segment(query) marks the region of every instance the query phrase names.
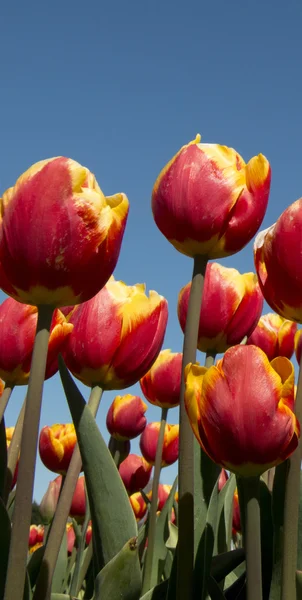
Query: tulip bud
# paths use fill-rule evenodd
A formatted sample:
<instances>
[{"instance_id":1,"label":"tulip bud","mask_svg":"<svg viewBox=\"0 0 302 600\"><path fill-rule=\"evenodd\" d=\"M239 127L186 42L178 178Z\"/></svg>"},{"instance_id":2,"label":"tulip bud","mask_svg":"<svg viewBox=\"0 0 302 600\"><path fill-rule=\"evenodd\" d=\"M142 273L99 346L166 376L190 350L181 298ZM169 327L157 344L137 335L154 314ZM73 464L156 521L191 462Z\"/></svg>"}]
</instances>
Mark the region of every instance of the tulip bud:
<instances>
[{"instance_id":1,"label":"tulip bud","mask_svg":"<svg viewBox=\"0 0 302 600\"><path fill-rule=\"evenodd\" d=\"M67 544L67 550L69 555L71 554L75 544L76 537L74 529L72 523L68 523L66 524Z\"/></svg>"},{"instance_id":2,"label":"tulip bud","mask_svg":"<svg viewBox=\"0 0 302 600\"><path fill-rule=\"evenodd\" d=\"M147 405L142 400L139 396L134 396L130 394L127 394L123 396L116 396L111 405L107 414L106 423L108 431L115 439L123 441L132 439L138 436L144 429L147 421L144 415L147 409Z\"/></svg>"},{"instance_id":3,"label":"tulip bud","mask_svg":"<svg viewBox=\"0 0 302 600\"><path fill-rule=\"evenodd\" d=\"M62 477L58 476L57 478L49 483L47 490L42 499L40 505L40 513L43 519L46 523L50 523L54 515L57 505L61 487Z\"/></svg>"},{"instance_id":4,"label":"tulip bud","mask_svg":"<svg viewBox=\"0 0 302 600\"><path fill-rule=\"evenodd\" d=\"M44 526L42 525L36 525L32 524L34 525L30 525L29 537L29 541L28 543L29 547L33 547L37 544L41 544L43 543L44 535Z\"/></svg>"},{"instance_id":5,"label":"tulip bud","mask_svg":"<svg viewBox=\"0 0 302 600\"><path fill-rule=\"evenodd\" d=\"M135 516L137 521L140 521L145 515L147 511L147 505L141 493L142 492L136 492L129 496L129 499Z\"/></svg>"},{"instance_id":6,"label":"tulip bud","mask_svg":"<svg viewBox=\"0 0 302 600\"><path fill-rule=\"evenodd\" d=\"M13 385L27 385L29 377L38 316L37 307L26 305L16 301L11 298L7 298L0 306L0 375L6 383ZM65 343L73 328L73 326L67 322L65 317L59 310L55 310L51 324L45 379L48 379L56 373L58 369L58 355L63 349Z\"/></svg>"},{"instance_id":7,"label":"tulip bud","mask_svg":"<svg viewBox=\"0 0 302 600\"><path fill-rule=\"evenodd\" d=\"M285 319L278 315L273 313L269 313L261 316L259 321L255 329L246 342L248 344L256 345L264 351L270 361L279 356L285 356L290 359L294 351L294 344L295 334L297 330L297 324L292 321Z\"/></svg>"},{"instance_id":8,"label":"tulip bud","mask_svg":"<svg viewBox=\"0 0 302 600\"><path fill-rule=\"evenodd\" d=\"M85 477L81 475L78 479L70 508L69 515L75 519L80 523L82 523L85 517L86 511L86 505L85 482Z\"/></svg>"},{"instance_id":9,"label":"tulip bud","mask_svg":"<svg viewBox=\"0 0 302 600\"><path fill-rule=\"evenodd\" d=\"M44 465L51 471L58 473L66 474L68 468L72 457L73 451L77 441L75 429L73 424L69 424L65 425L61 424L57 424L50 426L46 426L40 431L39 448L40 457Z\"/></svg>"},{"instance_id":10,"label":"tulip bud","mask_svg":"<svg viewBox=\"0 0 302 600\"><path fill-rule=\"evenodd\" d=\"M166 424L165 428L164 441L162 455L162 467L164 467L172 464L178 460L179 444L179 425L170 425ZM160 426L160 422L148 423L141 436L140 441L140 449L145 459L151 464L155 463L156 450L158 441Z\"/></svg>"},{"instance_id":11,"label":"tulip bud","mask_svg":"<svg viewBox=\"0 0 302 600\"><path fill-rule=\"evenodd\" d=\"M104 389L123 389L136 383L149 369L159 353L164 337L168 314L167 301L155 292L151 290L148 298L145 292L145 286L141 284L129 286L120 281L115 281L113 276L105 287L89 301L76 307L69 320L75 326L63 353L66 364L74 376L87 385L91 386L95 384L100 385Z\"/></svg>"},{"instance_id":12,"label":"tulip bud","mask_svg":"<svg viewBox=\"0 0 302 600\"><path fill-rule=\"evenodd\" d=\"M213 351L217 353L223 353L230 347L241 342L244 337L251 334L260 318L263 305L263 298L255 273L240 274L236 269L224 267L217 263L209 263L206 269L199 324L198 337L198 349L203 352ZM178 317L183 332L185 331L191 282L181 289L178 299Z\"/></svg>"},{"instance_id":13,"label":"tulip bud","mask_svg":"<svg viewBox=\"0 0 302 600\"><path fill-rule=\"evenodd\" d=\"M185 368L185 402L188 415L194 434L204 450L215 463L239 475L248 477L260 475L272 467L277 465L290 456L297 446L300 434L300 426L293 412L294 404L294 369L292 363L285 357L278 357L269 362L265 353L258 347L251 345L240 345L229 349L217 364L208 368L190 364Z\"/></svg>"},{"instance_id":14,"label":"tulip bud","mask_svg":"<svg viewBox=\"0 0 302 600\"><path fill-rule=\"evenodd\" d=\"M86 546L88 546L91 540L92 536L92 523L93 522L89 521L86 532L85 541Z\"/></svg>"},{"instance_id":15,"label":"tulip bud","mask_svg":"<svg viewBox=\"0 0 302 600\"><path fill-rule=\"evenodd\" d=\"M163 508L170 494L172 487L171 485L163 484L159 483L158 490L158 501L157 510L160 512ZM150 500L151 502L152 500L152 489L147 495ZM176 499L176 494L175 496L175 501Z\"/></svg>"},{"instance_id":16,"label":"tulip bud","mask_svg":"<svg viewBox=\"0 0 302 600\"><path fill-rule=\"evenodd\" d=\"M161 172L154 186L152 196L152 209L155 223L163 234L177 250L188 256L203 255L210 259L228 256L240 251L255 235L264 217L268 201L270 187L271 173L269 162L261 153L246 164L240 155L233 149L216 144L202 144L198 135L195 140L182 147Z\"/></svg>"},{"instance_id":17,"label":"tulip bud","mask_svg":"<svg viewBox=\"0 0 302 600\"><path fill-rule=\"evenodd\" d=\"M218 481L218 491L220 492L228 480L228 475L225 469L222 469L220 473L220 475Z\"/></svg>"},{"instance_id":18,"label":"tulip bud","mask_svg":"<svg viewBox=\"0 0 302 600\"><path fill-rule=\"evenodd\" d=\"M171 350L162 350L152 367L140 381L140 385L143 393L149 402L162 408L170 408L178 405L180 401L180 392L182 365L182 353L172 353Z\"/></svg>"},{"instance_id":19,"label":"tulip bud","mask_svg":"<svg viewBox=\"0 0 302 600\"><path fill-rule=\"evenodd\" d=\"M119 468L119 472L128 493L132 494L144 488L148 483L150 479L152 467L143 457L133 454L129 454L127 458L120 464Z\"/></svg>"},{"instance_id":20,"label":"tulip bud","mask_svg":"<svg viewBox=\"0 0 302 600\"><path fill-rule=\"evenodd\" d=\"M63 157L57 157L36 163L20 176L14 187L8 189L1 200L0 254L0 287L8 294L20 302L36 306L49 305L56 307L74 305L92 298L107 282L117 263L129 208L127 197L123 194L105 197L100 189L94 176L89 170L73 160Z\"/></svg>"}]
</instances>

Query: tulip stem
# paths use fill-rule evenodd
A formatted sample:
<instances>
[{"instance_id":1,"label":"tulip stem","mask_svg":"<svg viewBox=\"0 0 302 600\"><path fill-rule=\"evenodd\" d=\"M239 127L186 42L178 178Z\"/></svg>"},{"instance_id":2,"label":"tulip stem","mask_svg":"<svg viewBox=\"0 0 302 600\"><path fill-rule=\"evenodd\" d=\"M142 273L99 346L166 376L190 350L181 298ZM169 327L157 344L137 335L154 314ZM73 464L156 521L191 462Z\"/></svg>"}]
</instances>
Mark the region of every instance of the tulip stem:
<instances>
[{"instance_id":1,"label":"tulip stem","mask_svg":"<svg viewBox=\"0 0 302 600\"><path fill-rule=\"evenodd\" d=\"M14 385L5 384L5 387L2 394L0 401L0 423L2 419L8 403L12 392L14 387Z\"/></svg>"},{"instance_id":2,"label":"tulip stem","mask_svg":"<svg viewBox=\"0 0 302 600\"><path fill-rule=\"evenodd\" d=\"M298 446L293 454L288 460L289 468L287 474L285 490L284 512L283 549L281 596L282 600L287 600L290 598L296 598L296 578L298 545L298 518L299 512L301 464L301 449L302 451L301 441L299 441ZM295 404L295 413L297 418L300 423L302 422L302 354L301 356Z\"/></svg>"},{"instance_id":3,"label":"tulip stem","mask_svg":"<svg viewBox=\"0 0 302 600\"><path fill-rule=\"evenodd\" d=\"M39 306L38 311L38 320L32 358L25 411L20 456L12 529L4 600L22 600L24 591L28 546L28 539L31 516L36 457L43 387L44 382L49 338L53 309L49 306Z\"/></svg>"},{"instance_id":4,"label":"tulip stem","mask_svg":"<svg viewBox=\"0 0 302 600\"><path fill-rule=\"evenodd\" d=\"M78 477L81 471L82 463L78 444L76 443L66 476L64 485L61 490L57 506L50 530L35 589L33 600L50 600L52 580L62 540L65 530L70 508ZM94 386L91 391L88 404L93 415L95 418L102 396L102 389L98 386Z\"/></svg>"},{"instance_id":5,"label":"tulip stem","mask_svg":"<svg viewBox=\"0 0 302 600\"><path fill-rule=\"evenodd\" d=\"M152 490L152 498L149 518L148 539L148 543L144 565L143 579L142 596L150 589L156 585L157 581L157 572L153 574L154 560L154 551L156 532L157 511L158 501L158 491L161 469L165 430L168 410L167 408L162 408L161 415L161 420L156 452L153 477Z\"/></svg>"},{"instance_id":6,"label":"tulip stem","mask_svg":"<svg viewBox=\"0 0 302 600\"><path fill-rule=\"evenodd\" d=\"M113 459L117 467L118 468L121 463L129 454L130 445L129 440L118 440L112 436L111 435L108 446Z\"/></svg>"},{"instance_id":7,"label":"tulip stem","mask_svg":"<svg viewBox=\"0 0 302 600\"><path fill-rule=\"evenodd\" d=\"M239 478L241 485L238 485L239 494L241 491L240 506L240 511L243 507L243 520L244 524L243 531L243 537L246 559L246 564L247 578L246 582L247 590L246 600L262 600L262 577L261 554L260 507L259 495L260 485L260 476L254 477L245 477Z\"/></svg>"},{"instance_id":8,"label":"tulip stem","mask_svg":"<svg viewBox=\"0 0 302 600\"><path fill-rule=\"evenodd\" d=\"M216 356L216 351L207 351L205 361L205 367L208 368L209 368L214 365Z\"/></svg>"},{"instance_id":9,"label":"tulip stem","mask_svg":"<svg viewBox=\"0 0 302 600\"><path fill-rule=\"evenodd\" d=\"M5 490L4 501L6 504L11 488L11 486L17 464L20 451L20 447L22 436L23 426L25 413L26 403L27 396L26 396L19 414L13 435L8 451L7 470L6 477Z\"/></svg>"},{"instance_id":10,"label":"tulip stem","mask_svg":"<svg viewBox=\"0 0 302 600\"><path fill-rule=\"evenodd\" d=\"M178 467L179 481L178 539L177 554L177 600L181 600L192 597L193 583L194 543L194 453L193 434L186 410L184 398L185 392L184 370L188 363L194 363L196 359L200 313L207 261L204 256L195 256L185 330L183 346L182 376L180 398L180 414L179 463Z\"/></svg>"},{"instance_id":11,"label":"tulip stem","mask_svg":"<svg viewBox=\"0 0 302 600\"><path fill-rule=\"evenodd\" d=\"M85 550L86 534L88 525L91 518L90 513L89 504L86 486L85 487L86 511L84 522L82 526L81 538L77 552L74 570L70 587L69 592L70 596L75 597L78 593L78 584L79 580L80 568L82 563L84 548Z\"/></svg>"}]
</instances>

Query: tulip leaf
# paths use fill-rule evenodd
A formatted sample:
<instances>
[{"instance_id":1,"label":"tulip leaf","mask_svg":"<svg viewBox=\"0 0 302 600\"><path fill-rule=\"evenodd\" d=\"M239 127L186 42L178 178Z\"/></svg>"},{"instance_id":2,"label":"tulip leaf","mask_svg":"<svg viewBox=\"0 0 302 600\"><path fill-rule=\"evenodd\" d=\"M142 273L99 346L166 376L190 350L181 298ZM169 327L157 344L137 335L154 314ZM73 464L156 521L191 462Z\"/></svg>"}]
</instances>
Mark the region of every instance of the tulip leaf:
<instances>
[{"instance_id":1,"label":"tulip leaf","mask_svg":"<svg viewBox=\"0 0 302 600\"><path fill-rule=\"evenodd\" d=\"M175 550L177 545L178 539L178 527L174 525L171 521L168 522L169 532L169 537L166 542L166 547L171 550Z\"/></svg>"},{"instance_id":2,"label":"tulip leaf","mask_svg":"<svg viewBox=\"0 0 302 600\"><path fill-rule=\"evenodd\" d=\"M226 600L246 600L246 574L245 572L240 575L232 585L225 590L224 591L224 596Z\"/></svg>"},{"instance_id":3,"label":"tulip leaf","mask_svg":"<svg viewBox=\"0 0 302 600\"><path fill-rule=\"evenodd\" d=\"M27 566L27 571L29 576L31 587L32 588L35 586L44 554L45 548L45 546L41 546L30 555Z\"/></svg>"},{"instance_id":4,"label":"tulip leaf","mask_svg":"<svg viewBox=\"0 0 302 600\"><path fill-rule=\"evenodd\" d=\"M151 589L147 591L144 595L140 597L140 600L166 600L166 596L168 588L168 580L165 580Z\"/></svg>"},{"instance_id":5,"label":"tulip leaf","mask_svg":"<svg viewBox=\"0 0 302 600\"><path fill-rule=\"evenodd\" d=\"M4 500L5 488L6 479L7 465L7 451L6 436L6 432L4 418L3 416L0 423L0 498Z\"/></svg>"},{"instance_id":6,"label":"tulip leaf","mask_svg":"<svg viewBox=\"0 0 302 600\"><path fill-rule=\"evenodd\" d=\"M32 600L33 595L32 593L32 589L28 572L26 572L25 581L24 592L23 596L23 600Z\"/></svg>"},{"instance_id":7,"label":"tulip leaf","mask_svg":"<svg viewBox=\"0 0 302 600\"><path fill-rule=\"evenodd\" d=\"M296 572L296 600L302 600L302 571L298 570Z\"/></svg>"},{"instance_id":8,"label":"tulip leaf","mask_svg":"<svg viewBox=\"0 0 302 600\"><path fill-rule=\"evenodd\" d=\"M218 489L218 479L212 493L207 514L206 522L199 544L196 555L194 569L194 595L201 600L205 600L206 596L211 565L215 538L218 503L218 498L219 494Z\"/></svg>"},{"instance_id":9,"label":"tulip leaf","mask_svg":"<svg viewBox=\"0 0 302 600\"><path fill-rule=\"evenodd\" d=\"M224 594L215 579L210 575L208 579L208 590L211 600L225 600L225 598Z\"/></svg>"},{"instance_id":10,"label":"tulip leaf","mask_svg":"<svg viewBox=\"0 0 302 600\"><path fill-rule=\"evenodd\" d=\"M66 531L63 536L57 561L55 569L52 580L51 592L56 593L62 592L63 583L65 578L65 574L67 569L68 563L67 540L67 536Z\"/></svg>"},{"instance_id":11,"label":"tulip leaf","mask_svg":"<svg viewBox=\"0 0 302 600\"><path fill-rule=\"evenodd\" d=\"M259 497L260 499L260 513L261 519L260 523L261 539L262 574L263 597L268 599L271 585L273 563L273 538L274 532L272 514L272 500L271 493L266 485L263 481L260 481Z\"/></svg>"},{"instance_id":12,"label":"tulip leaf","mask_svg":"<svg viewBox=\"0 0 302 600\"><path fill-rule=\"evenodd\" d=\"M282 543L283 533L284 511L285 490L288 467L288 461L285 461L276 467L274 481L272 496L272 502L273 534L274 545L273 552L273 565L271 582L269 600L279 600L280 596L282 564Z\"/></svg>"},{"instance_id":13,"label":"tulip leaf","mask_svg":"<svg viewBox=\"0 0 302 600\"><path fill-rule=\"evenodd\" d=\"M11 523L7 511L3 502L0 497L0 530L1 534L0 555L0 598L4 598L4 590L5 584L8 559L10 541L11 531Z\"/></svg>"},{"instance_id":14,"label":"tulip leaf","mask_svg":"<svg viewBox=\"0 0 302 600\"><path fill-rule=\"evenodd\" d=\"M213 557L211 565L211 574L216 580L218 583L222 580L232 571L240 564L245 560L245 552L243 548L239 548L237 549L220 554Z\"/></svg>"},{"instance_id":15,"label":"tulip leaf","mask_svg":"<svg viewBox=\"0 0 302 600\"><path fill-rule=\"evenodd\" d=\"M217 522L217 528L215 537L214 550L213 549L214 554L219 554L223 552L227 552L230 548L232 529L233 505L233 499L236 486L236 479L234 474L232 474L219 493L218 499Z\"/></svg>"},{"instance_id":16,"label":"tulip leaf","mask_svg":"<svg viewBox=\"0 0 302 600\"><path fill-rule=\"evenodd\" d=\"M127 493L116 466L89 408L86 403L62 360L60 360L60 372L65 392L75 427L82 460L92 520L92 526L94 538L94 557L99 571L107 563L117 555L129 539L137 536L137 526L135 518Z\"/></svg>"},{"instance_id":17,"label":"tulip leaf","mask_svg":"<svg viewBox=\"0 0 302 600\"><path fill-rule=\"evenodd\" d=\"M139 600L142 585L141 570L139 564L137 538L131 538L124 546L116 556L108 562L97 576L95 582L95 589L94 600L116 599L123 600Z\"/></svg>"},{"instance_id":18,"label":"tulip leaf","mask_svg":"<svg viewBox=\"0 0 302 600\"><path fill-rule=\"evenodd\" d=\"M194 436L194 536L195 556L196 556L207 519L207 515L211 497L214 488L221 471L221 468L212 461L202 449Z\"/></svg>"}]
</instances>

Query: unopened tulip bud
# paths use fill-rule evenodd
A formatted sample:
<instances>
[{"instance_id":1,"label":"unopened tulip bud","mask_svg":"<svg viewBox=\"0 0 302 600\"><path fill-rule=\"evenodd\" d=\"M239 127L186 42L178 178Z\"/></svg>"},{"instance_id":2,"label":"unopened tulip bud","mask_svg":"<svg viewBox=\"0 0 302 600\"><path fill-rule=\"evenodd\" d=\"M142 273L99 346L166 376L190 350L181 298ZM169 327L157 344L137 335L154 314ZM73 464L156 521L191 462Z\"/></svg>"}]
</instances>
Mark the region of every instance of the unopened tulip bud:
<instances>
[{"instance_id":1,"label":"unopened tulip bud","mask_svg":"<svg viewBox=\"0 0 302 600\"><path fill-rule=\"evenodd\" d=\"M140 381L140 385L144 395L150 403L163 408L170 408L179 405L180 399L181 372L182 366L182 353L173 353L168 349L160 352L159 356L148 372Z\"/></svg>"},{"instance_id":2,"label":"unopened tulip bud","mask_svg":"<svg viewBox=\"0 0 302 600\"><path fill-rule=\"evenodd\" d=\"M60 476L54 480L49 483L47 490L42 499L40 505L40 513L43 519L46 523L50 523L54 515L57 505L61 487L62 477Z\"/></svg>"},{"instance_id":3,"label":"unopened tulip bud","mask_svg":"<svg viewBox=\"0 0 302 600\"><path fill-rule=\"evenodd\" d=\"M78 479L70 508L69 515L74 518L79 522L83 522L86 512L86 505L85 482L85 477L81 475Z\"/></svg>"},{"instance_id":4,"label":"unopened tulip bud","mask_svg":"<svg viewBox=\"0 0 302 600\"><path fill-rule=\"evenodd\" d=\"M107 414L106 423L108 431L115 439L123 441L133 439L142 433L146 425L146 417L144 416L147 409L147 406L139 396L134 396L130 394L127 394L123 396L116 396L111 405Z\"/></svg>"},{"instance_id":5,"label":"unopened tulip bud","mask_svg":"<svg viewBox=\"0 0 302 600\"><path fill-rule=\"evenodd\" d=\"M225 469L222 469L220 473L220 475L218 481L218 491L221 491L224 486L228 480L228 475Z\"/></svg>"},{"instance_id":6,"label":"unopened tulip bud","mask_svg":"<svg viewBox=\"0 0 302 600\"><path fill-rule=\"evenodd\" d=\"M66 524L67 544L67 550L69 555L71 554L75 544L76 537L74 529L72 523L68 523Z\"/></svg>"},{"instance_id":7,"label":"unopened tulip bud","mask_svg":"<svg viewBox=\"0 0 302 600\"><path fill-rule=\"evenodd\" d=\"M120 464L119 468L119 472L128 493L132 494L144 488L148 484L151 475L152 465L147 462L143 457L133 454L129 454L129 456Z\"/></svg>"},{"instance_id":8,"label":"unopened tulip bud","mask_svg":"<svg viewBox=\"0 0 302 600\"><path fill-rule=\"evenodd\" d=\"M253 333L249 337L247 341L247 345L251 344L260 347L266 354L270 361L279 356L284 356L290 359L293 355L295 342L295 336L297 329L297 324L292 321L285 319L278 314L270 313L262 315Z\"/></svg>"},{"instance_id":9,"label":"unopened tulip bud","mask_svg":"<svg viewBox=\"0 0 302 600\"><path fill-rule=\"evenodd\" d=\"M179 425L172 425L166 424L165 429L163 450L162 453L162 467L164 467L172 464L178 460L179 442ZM156 450L158 441L160 426L160 422L148 423L141 436L140 441L140 449L145 459L151 464L155 463Z\"/></svg>"}]
</instances>

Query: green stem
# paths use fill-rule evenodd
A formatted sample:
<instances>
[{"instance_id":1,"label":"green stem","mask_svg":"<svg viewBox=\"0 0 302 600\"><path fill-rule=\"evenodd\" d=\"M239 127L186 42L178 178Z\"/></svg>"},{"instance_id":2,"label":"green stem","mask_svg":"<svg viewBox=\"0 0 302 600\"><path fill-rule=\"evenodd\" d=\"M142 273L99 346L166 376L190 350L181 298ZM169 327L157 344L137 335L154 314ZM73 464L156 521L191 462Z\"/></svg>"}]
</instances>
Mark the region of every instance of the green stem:
<instances>
[{"instance_id":1,"label":"green stem","mask_svg":"<svg viewBox=\"0 0 302 600\"><path fill-rule=\"evenodd\" d=\"M14 386L13 384L7 384L6 382L2 395L0 399L0 422L2 419L5 411L10 398L11 394L13 390Z\"/></svg>"},{"instance_id":2,"label":"green stem","mask_svg":"<svg viewBox=\"0 0 302 600\"><path fill-rule=\"evenodd\" d=\"M216 351L207 351L205 361L205 367L208 368L209 368L214 365L216 356Z\"/></svg>"},{"instance_id":3,"label":"green stem","mask_svg":"<svg viewBox=\"0 0 302 600\"><path fill-rule=\"evenodd\" d=\"M75 597L77 594L79 576L80 572L80 568L82 563L84 548L85 550L86 533L89 522L91 517L90 512L87 491L85 485L86 509L85 519L82 527L81 538L77 552L74 570L70 587L69 592L70 596Z\"/></svg>"},{"instance_id":4,"label":"green stem","mask_svg":"<svg viewBox=\"0 0 302 600\"><path fill-rule=\"evenodd\" d=\"M46 365L51 322L53 310L50 306L39 306L38 311L38 319L29 380L23 428L15 503L7 572L4 600L22 600L23 596L26 572L28 545L28 539L31 516L37 445L39 429L42 396Z\"/></svg>"},{"instance_id":5,"label":"green stem","mask_svg":"<svg viewBox=\"0 0 302 600\"><path fill-rule=\"evenodd\" d=\"M81 567L77 584L76 594L76 598L77 597L81 589L82 585L87 573L93 554L93 544L92 537L87 548L84 559L82 563Z\"/></svg>"},{"instance_id":6,"label":"green stem","mask_svg":"<svg viewBox=\"0 0 302 600\"><path fill-rule=\"evenodd\" d=\"M26 396L23 403L21 410L19 414L13 435L8 451L7 469L4 502L6 503L10 492L12 483L20 452L20 448L22 436L23 426L25 413L26 403Z\"/></svg>"},{"instance_id":7,"label":"green stem","mask_svg":"<svg viewBox=\"0 0 302 600\"><path fill-rule=\"evenodd\" d=\"M117 467L118 468L122 461L129 455L130 449L130 444L129 440L118 440L112 436L111 435L109 442L108 447L115 463Z\"/></svg>"},{"instance_id":8,"label":"green stem","mask_svg":"<svg viewBox=\"0 0 302 600\"><path fill-rule=\"evenodd\" d=\"M155 586L158 580L152 581L153 577L152 577L156 531L157 512L158 500L158 491L162 461L162 455L164 442L164 438L168 409L166 408L162 408L161 415L161 420L156 452L153 477L152 490L152 496L151 507L149 516L148 543L145 560L144 567L143 580L142 595L146 593L150 588Z\"/></svg>"},{"instance_id":9,"label":"green stem","mask_svg":"<svg viewBox=\"0 0 302 600\"><path fill-rule=\"evenodd\" d=\"M65 482L60 494L55 514L51 526L35 589L33 600L50 600L52 580L62 540L65 530L70 508L78 477L81 471L82 463L78 445L76 443L72 456L69 467L67 471ZM95 417L99 406L102 394L102 390L98 385L92 388L88 404L93 415Z\"/></svg>"},{"instance_id":10,"label":"green stem","mask_svg":"<svg viewBox=\"0 0 302 600\"><path fill-rule=\"evenodd\" d=\"M300 440L298 446L288 461L289 467L286 482L285 492L284 513L283 555L282 566L282 583L281 587L282 591L281 596L282 600L287 600L290 598L296 598L296 576L297 564L298 542L298 520L299 510L300 488L301 452L302 448ZM301 355L298 382L295 403L295 413L299 422L302 423L302 357Z\"/></svg>"},{"instance_id":11,"label":"green stem","mask_svg":"<svg viewBox=\"0 0 302 600\"><path fill-rule=\"evenodd\" d=\"M237 487L242 494L241 503L240 508L243 504L243 514L244 518L243 537L246 559L246 568L247 574L246 587L247 593L246 600L262 600L262 578L261 555L261 540L260 517L260 503L259 499L260 481L260 476L255 477L244 477L240 478L241 486Z\"/></svg>"},{"instance_id":12,"label":"green stem","mask_svg":"<svg viewBox=\"0 0 302 600\"><path fill-rule=\"evenodd\" d=\"M180 428L179 451L179 463L178 467L179 477L179 498L177 564L177 600L183 600L192 598L193 580L194 546L194 454L193 432L186 411L184 399L185 391L184 370L187 364L195 362L197 346L201 304L207 260L204 256L195 256L185 331L183 347L182 378L180 398Z\"/></svg>"}]
</instances>

